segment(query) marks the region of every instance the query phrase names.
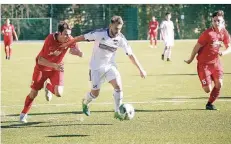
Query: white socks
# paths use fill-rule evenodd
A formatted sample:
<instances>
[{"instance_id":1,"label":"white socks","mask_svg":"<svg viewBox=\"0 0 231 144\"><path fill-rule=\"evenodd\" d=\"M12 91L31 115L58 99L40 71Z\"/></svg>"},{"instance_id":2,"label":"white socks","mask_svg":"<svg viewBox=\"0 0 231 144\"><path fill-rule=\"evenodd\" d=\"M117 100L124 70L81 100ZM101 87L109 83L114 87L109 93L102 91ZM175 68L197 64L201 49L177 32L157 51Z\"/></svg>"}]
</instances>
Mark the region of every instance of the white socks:
<instances>
[{"instance_id":1,"label":"white socks","mask_svg":"<svg viewBox=\"0 0 231 144\"><path fill-rule=\"evenodd\" d=\"M87 105L93 100L97 97L95 96L90 92L88 92L84 99L83 103Z\"/></svg>"},{"instance_id":2,"label":"white socks","mask_svg":"<svg viewBox=\"0 0 231 144\"><path fill-rule=\"evenodd\" d=\"M119 108L122 103L123 96L123 92L119 90L115 89L114 91L113 98L114 96L115 108L115 112L119 112Z\"/></svg>"}]
</instances>

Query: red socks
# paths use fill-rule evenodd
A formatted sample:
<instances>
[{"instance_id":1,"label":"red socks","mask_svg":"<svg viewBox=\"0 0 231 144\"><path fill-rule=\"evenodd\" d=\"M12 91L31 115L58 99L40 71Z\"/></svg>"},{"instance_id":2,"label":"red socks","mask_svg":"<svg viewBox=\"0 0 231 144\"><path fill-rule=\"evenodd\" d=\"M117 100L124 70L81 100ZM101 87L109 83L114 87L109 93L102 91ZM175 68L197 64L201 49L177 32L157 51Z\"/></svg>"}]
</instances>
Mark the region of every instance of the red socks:
<instances>
[{"instance_id":1,"label":"red socks","mask_svg":"<svg viewBox=\"0 0 231 144\"><path fill-rule=\"evenodd\" d=\"M32 100L29 96L29 94L26 98L24 106L24 108L21 113L27 114L31 107L33 102L33 98Z\"/></svg>"},{"instance_id":2,"label":"red socks","mask_svg":"<svg viewBox=\"0 0 231 144\"><path fill-rule=\"evenodd\" d=\"M48 83L46 87L48 90L54 94L55 94L54 90L55 86L49 83Z\"/></svg>"},{"instance_id":3,"label":"red socks","mask_svg":"<svg viewBox=\"0 0 231 144\"><path fill-rule=\"evenodd\" d=\"M220 93L220 89L218 89L214 87L211 93L210 92L210 96L208 102L212 104L218 97Z\"/></svg>"}]
</instances>

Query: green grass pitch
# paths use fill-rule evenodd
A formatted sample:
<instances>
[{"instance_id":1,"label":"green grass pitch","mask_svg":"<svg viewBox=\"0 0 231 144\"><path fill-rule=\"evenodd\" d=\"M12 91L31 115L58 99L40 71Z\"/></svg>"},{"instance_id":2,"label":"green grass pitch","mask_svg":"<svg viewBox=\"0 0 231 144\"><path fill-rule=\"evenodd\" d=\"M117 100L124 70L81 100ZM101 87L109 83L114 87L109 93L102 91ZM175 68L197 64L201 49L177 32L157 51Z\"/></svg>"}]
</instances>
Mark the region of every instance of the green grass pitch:
<instances>
[{"instance_id":1,"label":"green grass pitch","mask_svg":"<svg viewBox=\"0 0 231 144\"><path fill-rule=\"evenodd\" d=\"M224 83L220 97L215 103L216 107L220 109L219 111L208 111L204 110L208 98L208 94L204 93L198 78L196 70L196 59L189 66L182 61L188 58L196 41L176 41L172 53L172 62L161 61L161 54L163 50L163 43L159 41L157 49L148 48L149 42L129 42L132 47L134 52L146 71L148 75L146 79L141 78L138 71L121 49L118 50L116 58L119 70L122 76L124 96L124 103L131 103L135 108L135 117L130 121L120 121L113 118L113 110L114 106L112 97L113 89L108 83L103 83L100 95L96 101L92 102L90 108L92 112L90 117L83 115L81 111L81 100L90 88L88 73L90 57L92 52L93 43L80 43L79 45L86 55L82 58L80 58L67 54L64 60L65 64L65 83L64 94L62 98L53 97L52 101L48 102L45 99L43 88L39 93L29 114L28 124L22 124L18 122L20 113L23 107L25 98L29 92L32 74L36 56L42 47L42 43L22 42L13 44L13 55L11 61L5 60L3 44L1 44L1 70L2 74L1 81L1 142L5 144L49 144L125 144L191 144L226 144L231 143L231 68L230 64L231 58L231 54L221 58L224 68Z\"/></svg>"}]
</instances>

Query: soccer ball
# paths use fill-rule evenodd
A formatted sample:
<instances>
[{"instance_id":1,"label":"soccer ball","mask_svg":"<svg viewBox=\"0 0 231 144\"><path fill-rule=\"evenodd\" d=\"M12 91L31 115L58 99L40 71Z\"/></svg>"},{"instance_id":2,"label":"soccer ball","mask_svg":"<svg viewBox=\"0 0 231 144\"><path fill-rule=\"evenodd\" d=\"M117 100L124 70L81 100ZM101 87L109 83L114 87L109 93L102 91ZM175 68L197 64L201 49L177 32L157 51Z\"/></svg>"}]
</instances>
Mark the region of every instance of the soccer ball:
<instances>
[{"instance_id":1,"label":"soccer ball","mask_svg":"<svg viewBox=\"0 0 231 144\"><path fill-rule=\"evenodd\" d=\"M134 107L130 104L123 104L118 108L120 109L120 113L122 116L124 120L130 120L134 117L135 113Z\"/></svg>"}]
</instances>

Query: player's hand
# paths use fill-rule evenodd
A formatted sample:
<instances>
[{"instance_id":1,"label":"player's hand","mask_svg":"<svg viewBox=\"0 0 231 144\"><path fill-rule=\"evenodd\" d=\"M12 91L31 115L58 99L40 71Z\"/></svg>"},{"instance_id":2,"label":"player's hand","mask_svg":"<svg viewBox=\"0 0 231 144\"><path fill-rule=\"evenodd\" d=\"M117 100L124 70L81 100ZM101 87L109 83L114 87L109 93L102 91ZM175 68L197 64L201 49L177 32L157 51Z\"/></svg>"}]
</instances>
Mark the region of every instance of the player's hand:
<instances>
[{"instance_id":1,"label":"player's hand","mask_svg":"<svg viewBox=\"0 0 231 144\"><path fill-rule=\"evenodd\" d=\"M145 78L147 75L146 71L142 70L140 70L140 76L143 78Z\"/></svg>"},{"instance_id":2,"label":"player's hand","mask_svg":"<svg viewBox=\"0 0 231 144\"><path fill-rule=\"evenodd\" d=\"M85 56L84 55L84 53L78 49L76 48L71 48L69 52L70 54L75 55L81 57Z\"/></svg>"},{"instance_id":3,"label":"player's hand","mask_svg":"<svg viewBox=\"0 0 231 144\"><path fill-rule=\"evenodd\" d=\"M63 63L58 63L60 64L56 64L54 68L55 70L63 72L64 71L64 67Z\"/></svg>"},{"instance_id":4,"label":"player's hand","mask_svg":"<svg viewBox=\"0 0 231 144\"><path fill-rule=\"evenodd\" d=\"M219 56L223 56L224 55L222 51L220 51L218 52Z\"/></svg>"},{"instance_id":5,"label":"player's hand","mask_svg":"<svg viewBox=\"0 0 231 144\"><path fill-rule=\"evenodd\" d=\"M185 63L190 64L193 60L194 59L190 59L188 60L184 60Z\"/></svg>"}]
</instances>

